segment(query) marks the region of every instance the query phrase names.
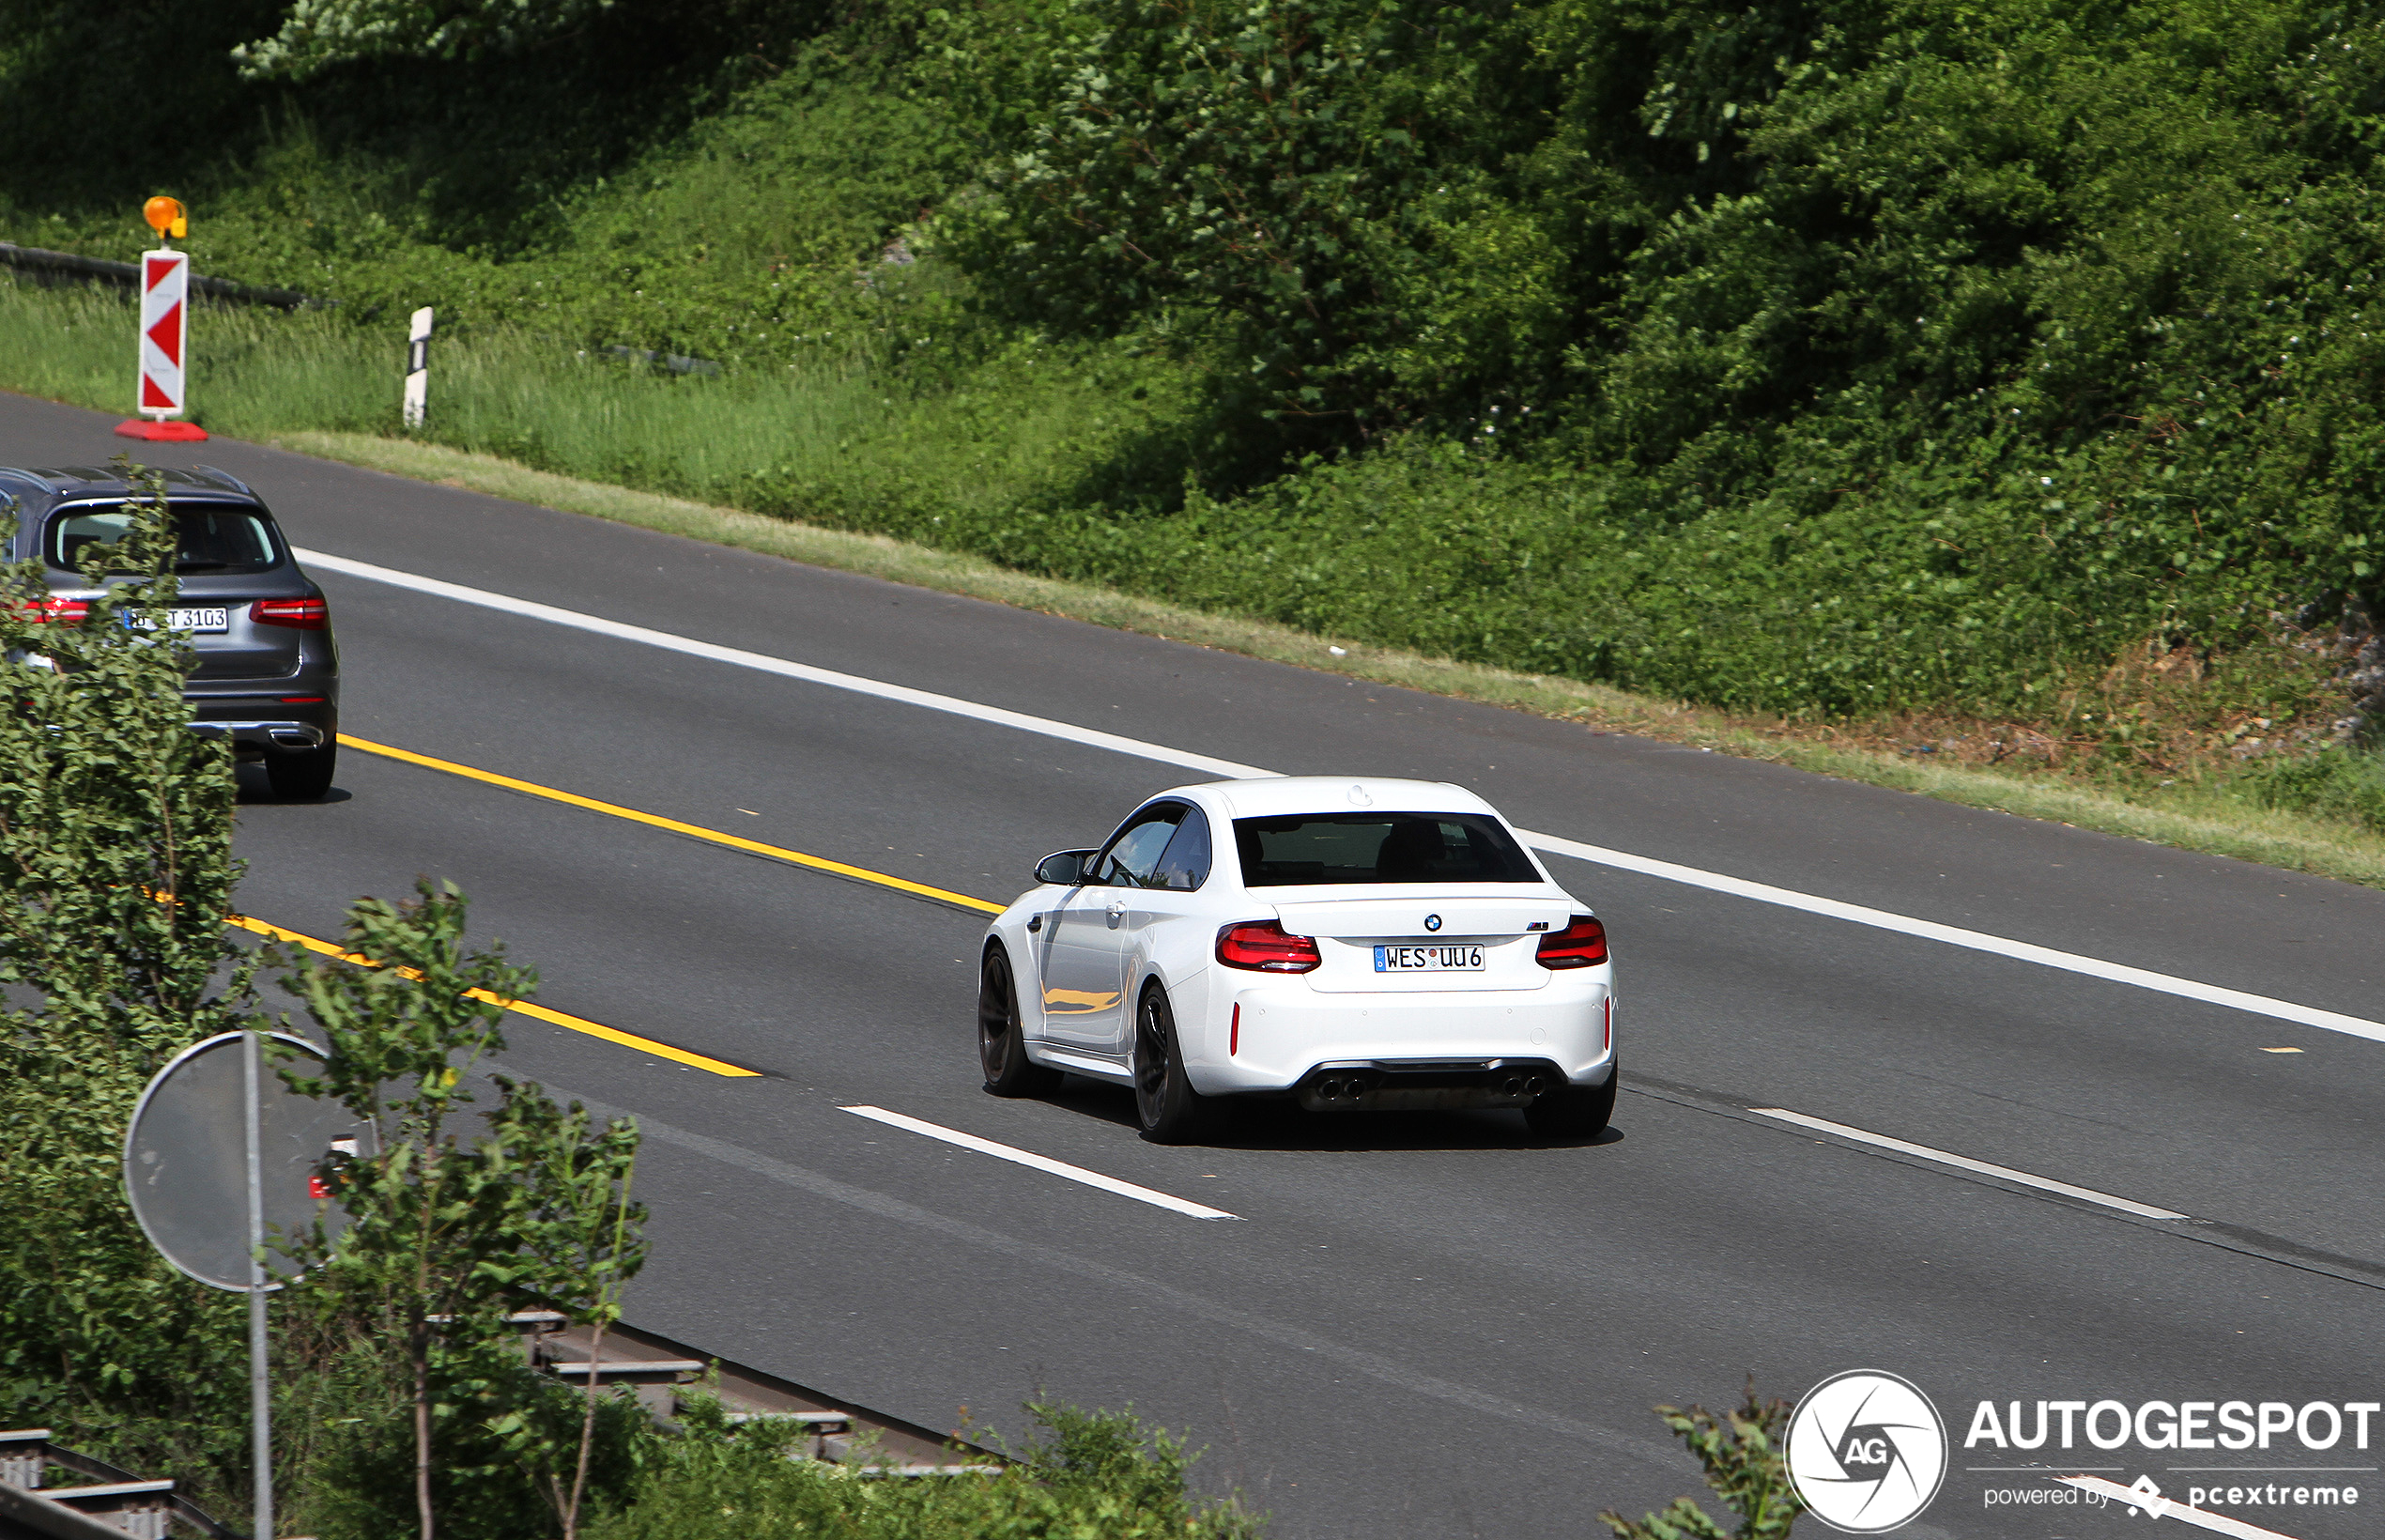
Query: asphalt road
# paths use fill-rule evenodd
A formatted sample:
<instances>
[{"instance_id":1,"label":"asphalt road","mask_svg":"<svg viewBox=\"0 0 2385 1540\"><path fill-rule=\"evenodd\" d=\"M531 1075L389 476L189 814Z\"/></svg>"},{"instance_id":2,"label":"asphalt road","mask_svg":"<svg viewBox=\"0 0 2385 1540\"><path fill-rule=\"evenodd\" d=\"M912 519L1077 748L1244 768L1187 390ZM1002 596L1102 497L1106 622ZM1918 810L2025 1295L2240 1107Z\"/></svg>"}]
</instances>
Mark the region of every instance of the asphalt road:
<instances>
[{"instance_id":1,"label":"asphalt road","mask_svg":"<svg viewBox=\"0 0 2385 1540\"><path fill-rule=\"evenodd\" d=\"M2120 1509L1990 1507L1989 1489L2045 1485L2039 1475L1981 1470L2046 1456L1962 1444L1980 1400L2381 1402L2385 1044L1578 860L1550 862L1614 935L1626 1093L1605 1142L1533 1148L1513 1115L1242 1119L1216 1145L1160 1149L1135 1138L1125 1094L1076 1082L1052 1101L1000 1102L979 1091L971 1031L979 915L353 751L324 805L242 807L248 913L330 936L346 901L435 875L472 894L476 927L542 971L542 1004L764 1072L733 1080L518 1017L507 1062L561 1090L640 1116L654 1256L630 1303L639 1324L922 1424L1022 1431L1027 1396L1135 1409L1206 1447L1201 1484L1239 1488L1285 1537L1592 1534L1605 1506L1636 1513L1701 1488L1651 1406L1799 1392L1843 1368L1894 1370L1928 1391L1951 1426L1953 1471L1912 1534L2075 1535L2125 1531ZM2385 895L855 578L226 441L152 456L223 467L257 485L300 547L592 615L1289 773L1423 776L1474 786L1528 829L2371 1020L2385 1019ZM347 670L344 729L360 737L1002 902L1046 850L1094 842L1141 796L1196 778L1162 762L322 572ZM2071 1456L2181 1495L2209 1467L2326 1467L2378 1502L2382 1417L2366 1449L2082 1450ZM0 395L0 463L99 463L120 447L109 417ZM1208 1223L854 1116L854 1103L885 1108L1233 1212ZM2157 1221L1788 1126L1746 1108L1782 1108L2191 1216ZM2265 1508L2239 1517L2303 1538L2366 1533L2362 1510Z\"/></svg>"}]
</instances>

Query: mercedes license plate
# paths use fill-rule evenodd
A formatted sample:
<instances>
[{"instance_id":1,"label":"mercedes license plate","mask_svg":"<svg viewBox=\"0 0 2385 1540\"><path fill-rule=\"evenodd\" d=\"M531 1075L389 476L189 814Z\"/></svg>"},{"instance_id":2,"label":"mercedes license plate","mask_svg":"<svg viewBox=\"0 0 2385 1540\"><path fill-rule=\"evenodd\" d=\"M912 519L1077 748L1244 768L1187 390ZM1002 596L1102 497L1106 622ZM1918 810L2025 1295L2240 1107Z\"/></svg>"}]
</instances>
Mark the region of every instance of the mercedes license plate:
<instances>
[{"instance_id":1,"label":"mercedes license plate","mask_svg":"<svg viewBox=\"0 0 2385 1540\"><path fill-rule=\"evenodd\" d=\"M174 629L193 632L223 632L228 629L228 611L226 608L175 608L169 613L169 625Z\"/></svg>"},{"instance_id":2,"label":"mercedes license plate","mask_svg":"<svg viewBox=\"0 0 2385 1540\"><path fill-rule=\"evenodd\" d=\"M1472 972L1485 970L1485 948L1477 945L1378 945L1374 947L1375 972Z\"/></svg>"}]
</instances>

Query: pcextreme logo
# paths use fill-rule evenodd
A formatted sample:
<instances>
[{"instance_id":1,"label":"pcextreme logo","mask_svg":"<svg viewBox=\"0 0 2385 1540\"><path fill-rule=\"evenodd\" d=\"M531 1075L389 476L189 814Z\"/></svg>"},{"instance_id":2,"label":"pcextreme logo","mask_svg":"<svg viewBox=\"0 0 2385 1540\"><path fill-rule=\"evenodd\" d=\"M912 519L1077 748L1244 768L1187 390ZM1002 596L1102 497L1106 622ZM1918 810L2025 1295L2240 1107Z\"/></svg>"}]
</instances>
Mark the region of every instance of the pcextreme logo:
<instances>
[{"instance_id":1,"label":"pcextreme logo","mask_svg":"<svg viewBox=\"0 0 2385 1540\"><path fill-rule=\"evenodd\" d=\"M1815 1385L1794 1408L1788 1429L1786 1461L1793 1486L1813 1515L1830 1527L1847 1533L1875 1534L1900 1528L1922 1513L1938 1492L1949 1463L1946 1429L1931 1400L1907 1379L1882 1371L1857 1370L1839 1374Z\"/></svg>"}]
</instances>

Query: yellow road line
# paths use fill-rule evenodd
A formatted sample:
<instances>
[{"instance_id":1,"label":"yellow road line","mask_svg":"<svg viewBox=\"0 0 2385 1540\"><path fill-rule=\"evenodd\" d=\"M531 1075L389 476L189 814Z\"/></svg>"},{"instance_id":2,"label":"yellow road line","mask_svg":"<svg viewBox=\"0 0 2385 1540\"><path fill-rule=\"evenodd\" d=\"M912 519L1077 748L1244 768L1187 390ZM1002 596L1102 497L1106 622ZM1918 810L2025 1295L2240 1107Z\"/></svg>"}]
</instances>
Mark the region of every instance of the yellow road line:
<instances>
[{"instance_id":1,"label":"yellow road line","mask_svg":"<svg viewBox=\"0 0 2385 1540\"><path fill-rule=\"evenodd\" d=\"M342 733L337 741L345 747L677 833L725 847L782 860L792 864L991 914L1000 914L1006 906L989 901L645 812Z\"/></svg>"},{"instance_id":2,"label":"yellow road line","mask_svg":"<svg viewBox=\"0 0 2385 1540\"><path fill-rule=\"evenodd\" d=\"M468 997L500 1005L508 1009L553 1024L726 1077L758 1077L760 1072L525 1001L504 999L485 990L469 990ZM227 922L281 942L296 944L313 951L362 966L377 967L383 965L365 956L345 950L336 945L245 916L227 916ZM416 970L399 969L402 977L420 978Z\"/></svg>"}]
</instances>

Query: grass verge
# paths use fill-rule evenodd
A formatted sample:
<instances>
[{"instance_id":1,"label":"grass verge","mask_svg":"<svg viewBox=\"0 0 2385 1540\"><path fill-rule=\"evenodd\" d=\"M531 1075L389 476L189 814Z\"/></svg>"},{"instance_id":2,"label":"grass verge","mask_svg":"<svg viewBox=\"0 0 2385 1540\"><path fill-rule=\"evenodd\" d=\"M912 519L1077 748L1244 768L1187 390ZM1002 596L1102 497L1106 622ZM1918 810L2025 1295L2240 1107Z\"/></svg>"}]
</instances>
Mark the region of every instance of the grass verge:
<instances>
[{"instance_id":1,"label":"grass verge","mask_svg":"<svg viewBox=\"0 0 2385 1540\"><path fill-rule=\"evenodd\" d=\"M1724 752L1965 805L2385 888L2385 839L2341 824L2254 806L2224 789L2185 781L2167 788L2108 789L2075 774L2041 769L2014 772L1934 763L1854 742L1844 729L1731 714L1562 678L1531 675L1319 636L1277 624L1199 610L1081 583L1028 575L987 561L885 537L831 530L537 470L496 456L359 433L297 431L266 440L299 453L778 557L1243 654Z\"/></svg>"}]
</instances>

